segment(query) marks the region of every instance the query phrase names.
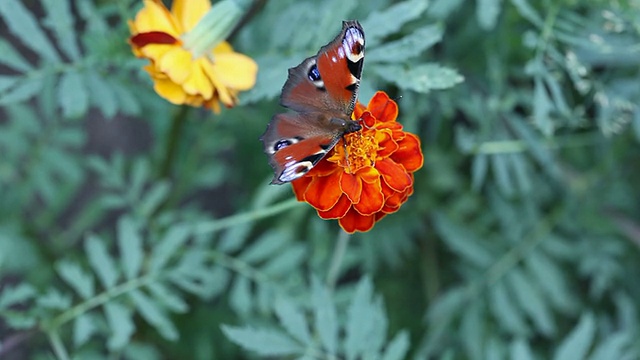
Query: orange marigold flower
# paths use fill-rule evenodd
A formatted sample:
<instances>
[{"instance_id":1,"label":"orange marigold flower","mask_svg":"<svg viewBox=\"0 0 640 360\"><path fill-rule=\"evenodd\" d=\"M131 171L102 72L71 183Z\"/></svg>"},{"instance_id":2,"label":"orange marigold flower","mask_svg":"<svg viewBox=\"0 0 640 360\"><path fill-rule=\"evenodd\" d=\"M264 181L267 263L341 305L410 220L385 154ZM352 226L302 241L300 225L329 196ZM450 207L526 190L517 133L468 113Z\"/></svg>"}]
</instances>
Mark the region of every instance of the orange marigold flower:
<instances>
[{"instance_id":1,"label":"orange marigold flower","mask_svg":"<svg viewBox=\"0 0 640 360\"><path fill-rule=\"evenodd\" d=\"M294 192L298 200L307 202L316 209L319 216L324 219L338 219L340 226L348 233L369 231L375 223L387 214L397 211L413 192L414 172L423 166L423 157L419 139L416 135L403 131L402 125L395 121L399 111L397 103L390 99L386 93L377 91L366 108L359 102L354 109L353 118L360 119L363 130L345 135L326 157L304 176L292 182Z\"/></svg>"},{"instance_id":2,"label":"orange marigold flower","mask_svg":"<svg viewBox=\"0 0 640 360\"><path fill-rule=\"evenodd\" d=\"M253 87L256 79L257 65L252 59L242 54L234 52L232 46L223 41L241 12L229 1L220 1L212 10L210 0L174 0L170 12L160 0L144 0L144 6L129 24L132 35L129 42L136 57L149 59L150 63L144 68L150 75L154 83L154 89L162 97L175 104L187 104L193 106L202 106L213 109L217 114L220 110L219 101L229 108L237 104L239 92Z\"/></svg>"}]
</instances>

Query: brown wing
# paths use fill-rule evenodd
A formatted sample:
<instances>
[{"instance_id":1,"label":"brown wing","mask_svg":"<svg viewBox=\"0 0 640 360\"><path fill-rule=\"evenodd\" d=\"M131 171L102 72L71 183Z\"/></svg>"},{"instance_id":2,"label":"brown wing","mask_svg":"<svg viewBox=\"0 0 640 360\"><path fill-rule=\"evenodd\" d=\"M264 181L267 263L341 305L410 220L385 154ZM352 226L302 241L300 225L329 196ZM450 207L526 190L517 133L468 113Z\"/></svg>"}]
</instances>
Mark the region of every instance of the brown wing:
<instances>
[{"instance_id":1,"label":"brown wing","mask_svg":"<svg viewBox=\"0 0 640 360\"><path fill-rule=\"evenodd\" d=\"M296 67L289 69L289 75L282 91L281 104L297 112L319 112L323 111L336 112L350 118L357 96L357 92L362 71L365 41L363 29L357 21L345 21L341 32L333 41L321 48L317 55L306 59Z\"/></svg>"}]
</instances>

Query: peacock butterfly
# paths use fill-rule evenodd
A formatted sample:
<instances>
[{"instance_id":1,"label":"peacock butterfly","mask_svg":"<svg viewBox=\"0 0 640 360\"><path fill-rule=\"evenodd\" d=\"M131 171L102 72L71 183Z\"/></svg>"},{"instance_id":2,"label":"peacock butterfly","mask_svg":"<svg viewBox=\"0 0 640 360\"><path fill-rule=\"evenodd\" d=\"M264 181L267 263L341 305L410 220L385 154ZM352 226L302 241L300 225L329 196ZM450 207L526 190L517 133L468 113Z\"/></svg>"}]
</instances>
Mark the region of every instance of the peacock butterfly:
<instances>
[{"instance_id":1,"label":"peacock butterfly","mask_svg":"<svg viewBox=\"0 0 640 360\"><path fill-rule=\"evenodd\" d=\"M317 54L304 60L298 66L289 69L288 78L283 87L280 101L281 105L295 112L274 115L261 138L265 150L275 174L271 184L282 184L296 179L307 173L329 152L344 135L361 130L360 122L350 119L355 105L363 66L365 41L363 29L358 21L343 21L342 32L329 43L321 48Z\"/></svg>"}]
</instances>

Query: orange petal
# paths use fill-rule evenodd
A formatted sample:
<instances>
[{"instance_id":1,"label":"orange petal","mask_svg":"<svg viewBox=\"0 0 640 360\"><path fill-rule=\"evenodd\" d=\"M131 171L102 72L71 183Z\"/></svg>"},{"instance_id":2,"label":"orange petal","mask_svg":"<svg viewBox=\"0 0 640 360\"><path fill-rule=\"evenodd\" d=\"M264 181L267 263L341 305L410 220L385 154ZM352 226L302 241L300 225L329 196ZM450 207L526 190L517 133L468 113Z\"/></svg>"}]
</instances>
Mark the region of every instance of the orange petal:
<instances>
[{"instance_id":1,"label":"orange petal","mask_svg":"<svg viewBox=\"0 0 640 360\"><path fill-rule=\"evenodd\" d=\"M291 182L294 193L295 194L298 201L304 201L304 194L306 191L313 178L304 176L302 177L297 179Z\"/></svg>"},{"instance_id":2,"label":"orange petal","mask_svg":"<svg viewBox=\"0 0 640 360\"><path fill-rule=\"evenodd\" d=\"M398 163L402 164L407 171L413 172L421 168L424 160L420 145L420 140L413 134L409 133L405 133L405 138L398 144L399 146L398 150L391 156L391 159Z\"/></svg>"},{"instance_id":3,"label":"orange petal","mask_svg":"<svg viewBox=\"0 0 640 360\"><path fill-rule=\"evenodd\" d=\"M390 99L386 93L381 91L377 91L372 98L369 103L367 107L373 116L379 121L384 122L391 121L395 121L397 117L398 113L398 107L396 102Z\"/></svg>"},{"instance_id":4,"label":"orange petal","mask_svg":"<svg viewBox=\"0 0 640 360\"><path fill-rule=\"evenodd\" d=\"M397 191L403 191L407 188L412 185L412 179L407 173L405 169L400 165L396 163L392 160L388 158L377 161L375 166L380 173L387 184L393 189Z\"/></svg>"},{"instance_id":5,"label":"orange petal","mask_svg":"<svg viewBox=\"0 0 640 360\"><path fill-rule=\"evenodd\" d=\"M380 181L372 183L364 183L362 190L362 194L360 202L354 204L354 209L358 211L361 215L371 215L379 211L383 208L384 202L384 197L382 192L381 187Z\"/></svg>"},{"instance_id":6,"label":"orange petal","mask_svg":"<svg viewBox=\"0 0 640 360\"><path fill-rule=\"evenodd\" d=\"M319 177L314 177L307 189L304 195L304 199L311 205L318 210L323 211L327 211L336 205L342 194L339 184L340 178L339 173L338 173L327 176Z\"/></svg>"},{"instance_id":7,"label":"orange petal","mask_svg":"<svg viewBox=\"0 0 640 360\"><path fill-rule=\"evenodd\" d=\"M361 116L361 120L364 124L365 128L371 128L375 125L377 120L376 119L371 113L370 111L365 111Z\"/></svg>"},{"instance_id":8,"label":"orange petal","mask_svg":"<svg viewBox=\"0 0 640 360\"><path fill-rule=\"evenodd\" d=\"M392 131L387 129L383 129L385 130L376 131L376 139L379 148L377 152L377 158L385 158L389 156L395 152L399 147L397 143L392 137Z\"/></svg>"},{"instance_id":9,"label":"orange petal","mask_svg":"<svg viewBox=\"0 0 640 360\"><path fill-rule=\"evenodd\" d=\"M351 201L344 195L342 195L339 200L334 207L327 211L317 211L320 218L327 219L338 219L343 217L351 207Z\"/></svg>"},{"instance_id":10,"label":"orange petal","mask_svg":"<svg viewBox=\"0 0 640 360\"><path fill-rule=\"evenodd\" d=\"M349 210L345 215L345 216L339 219L339 225L348 233L352 233L358 231L365 232L371 230L375 223L375 215L368 216L364 216L353 210Z\"/></svg>"},{"instance_id":11,"label":"orange petal","mask_svg":"<svg viewBox=\"0 0 640 360\"><path fill-rule=\"evenodd\" d=\"M376 168L372 167L364 167L357 172L357 174L364 182L369 183L379 182L380 174Z\"/></svg>"},{"instance_id":12,"label":"orange petal","mask_svg":"<svg viewBox=\"0 0 640 360\"><path fill-rule=\"evenodd\" d=\"M352 118L353 120L357 120L361 118L362 114L365 112L366 108L362 103L358 102L357 102L354 108L353 115L352 113Z\"/></svg>"},{"instance_id":13,"label":"orange petal","mask_svg":"<svg viewBox=\"0 0 640 360\"><path fill-rule=\"evenodd\" d=\"M357 175L353 174L342 173L340 180L340 187L342 191L349 199L352 203L356 203L360 202L363 186L361 178Z\"/></svg>"},{"instance_id":14,"label":"orange petal","mask_svg":"<svg viewBox=\"0 0 640 360\"><path fill-rule=\"evenodd\" d=\"M341 168L333 162L327 161L328 156L324 156L326 157L321 160L305 175L310 177L321 176L327 176L333 173L341 170Z\"/></svg>"}]
</instances>

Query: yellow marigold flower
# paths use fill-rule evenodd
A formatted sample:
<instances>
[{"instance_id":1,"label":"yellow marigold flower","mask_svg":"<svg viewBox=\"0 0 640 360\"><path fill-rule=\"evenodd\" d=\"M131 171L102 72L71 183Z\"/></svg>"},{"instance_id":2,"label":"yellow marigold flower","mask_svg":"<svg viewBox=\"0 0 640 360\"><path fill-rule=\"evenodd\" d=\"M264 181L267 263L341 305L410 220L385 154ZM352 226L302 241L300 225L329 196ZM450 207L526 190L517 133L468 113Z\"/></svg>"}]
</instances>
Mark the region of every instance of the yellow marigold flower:
<instances>
[{"instance_id":1,"label":"yellow marigold flower","mask_svg":"<svg viewBox=\"0 0 640 360\"><path fill-rule=\"evenodd\" d=\"M257 64L248 56L234 52L230 44L223 41L239 18L241 14L240 8L232 0L226 0L218 3L212 8L209 0L174 0L170 12L160 0L144 0L144 6L129 25L132 34L130 41L133 52L137 57L150 59L150 63L145 68L153 80L155 91L162 97L175 104L187 104L193 106L202 106L213 109L217 114L220 110L219 102L230 108L238 103L238 93L254 87L257 71Z\"/></svg>"}]
</instances>

